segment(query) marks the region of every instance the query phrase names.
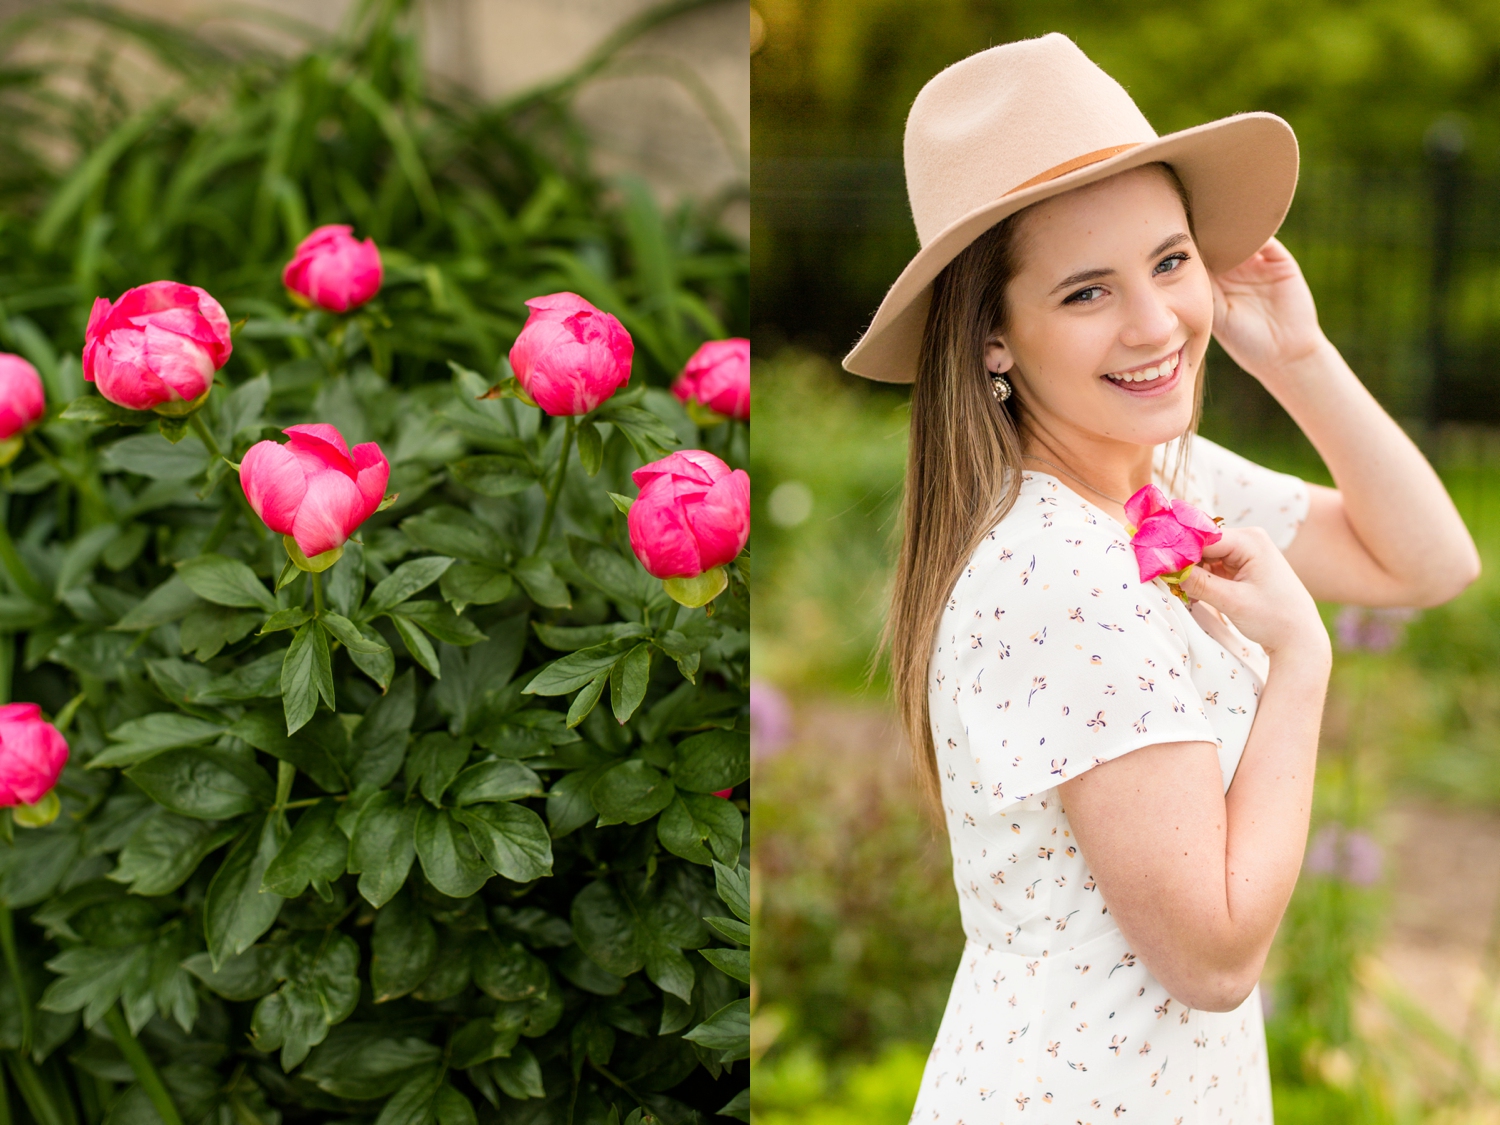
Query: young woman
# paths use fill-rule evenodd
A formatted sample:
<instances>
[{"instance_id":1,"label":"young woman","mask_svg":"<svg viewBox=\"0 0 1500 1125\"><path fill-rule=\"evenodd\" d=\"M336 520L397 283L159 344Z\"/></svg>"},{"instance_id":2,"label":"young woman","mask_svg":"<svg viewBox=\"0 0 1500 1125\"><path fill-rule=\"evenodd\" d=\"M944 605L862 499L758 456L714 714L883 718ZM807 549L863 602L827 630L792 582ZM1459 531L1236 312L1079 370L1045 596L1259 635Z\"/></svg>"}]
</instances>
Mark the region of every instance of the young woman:
<instances>
[{"instance_id":1,"label":"young woman","mask_svg":"<svg viewBox=\"0 0 1500 1125\"><path fill-rule=\"evenodd\" d=\"M1372 605L1431 605L1458 594L1479 573L1477 551L1435 473L1321 334L1310 292L1290 254L1273 238L1296 185L1296 141L1279 117L1250 113L1158 138L1125 93L1062 35L995 47L943 71L916 98L907 126L906 174L922 247L844 364L869 378L914 382L904 533L888 634L898 701L925 780L946 811L967 945L913 1115L913 1122L1205 1122L1270 1122L1271 1102L1257 979L1297 877L1305 845L1330 647L1313 598ZM1210 336L1275 395L1318 449L1339 487L1329 490L1260 467L1193 435ZM1123 502L1151 482L1224 521L1223 536L1181 583L1190 608L1160 580L1141 582Z\"/></svg>"}]
</instances>

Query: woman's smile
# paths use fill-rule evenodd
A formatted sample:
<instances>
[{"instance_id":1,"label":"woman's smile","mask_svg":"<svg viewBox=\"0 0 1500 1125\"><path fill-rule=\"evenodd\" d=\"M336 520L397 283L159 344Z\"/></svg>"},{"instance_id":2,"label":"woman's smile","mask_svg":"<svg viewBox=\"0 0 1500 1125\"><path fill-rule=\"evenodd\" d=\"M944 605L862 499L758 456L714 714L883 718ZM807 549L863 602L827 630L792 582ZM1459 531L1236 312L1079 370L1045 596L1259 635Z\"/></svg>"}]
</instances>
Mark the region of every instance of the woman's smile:
<instances>
[{"instance_id":1,"label":"woman's smile","mask_svg":"<svg viewBox=\"0 0 1500 1125\"><path fill-rule=\"evenodd\" d=\"M1125 393L1135 397L1152 397L1166 393L1177 385L1185 344L1165 358L1146 364L1101 376L1106 382Z\"/></svg>"}]
</instances>

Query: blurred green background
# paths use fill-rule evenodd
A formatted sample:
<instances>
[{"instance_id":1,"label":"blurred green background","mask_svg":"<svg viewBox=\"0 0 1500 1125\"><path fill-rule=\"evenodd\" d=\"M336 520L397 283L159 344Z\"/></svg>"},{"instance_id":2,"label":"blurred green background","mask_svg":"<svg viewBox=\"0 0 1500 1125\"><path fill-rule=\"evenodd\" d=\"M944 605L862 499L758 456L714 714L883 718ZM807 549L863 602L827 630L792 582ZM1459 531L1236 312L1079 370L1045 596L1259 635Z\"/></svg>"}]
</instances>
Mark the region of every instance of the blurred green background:
<instances>
[{"instance_id":1,"label":"blurred green background","mask_svg":"<svg viewBox=\"0 0 1500 1125\"><path fill-rule=\"evenodd\" d=\"M905 453L907 394L845 375L837 364L915 248L901 170L901 129L912 97L937 70L991 44L1061 30L1125 85L1160 133L1252 108L1280 113L1296 128L1303 159L1298 195L1281 236L1305 268L1327 333L1438 467L1485 557L1485 576L1454 603L1416 615L1323 607L1338 652L1320 756L1314 828L1303 875L1264 976L1277 1122L1500 1122L1500 578L1500 17L1500 8L1483 3L1173 0L1158 4L928 0L753 0L751 329L758 436L752 446L757 564L752 633L756 746L754 1108L766 1125L905 1122L962 945L944 830L917 807L882 668L866 679L886 600ZM1215 348L1203 432L1261 463L1328 483L1322 462L1271 398Z\"/></svg>"}]
</instances>

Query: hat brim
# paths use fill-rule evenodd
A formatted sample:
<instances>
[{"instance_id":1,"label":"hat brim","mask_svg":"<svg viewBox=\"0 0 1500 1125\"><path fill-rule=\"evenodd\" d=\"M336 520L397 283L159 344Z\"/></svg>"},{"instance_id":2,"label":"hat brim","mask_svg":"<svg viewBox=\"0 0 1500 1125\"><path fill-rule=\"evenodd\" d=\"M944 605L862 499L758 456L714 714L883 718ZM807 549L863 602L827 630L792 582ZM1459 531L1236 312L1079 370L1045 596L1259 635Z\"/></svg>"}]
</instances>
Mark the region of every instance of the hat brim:
<instances>
[{"instance_id":1,"label":"hat brim","mask_svg":"<svg viewBox=\"0 0 1500 1125\"><path fill-rule=\"evenodd\" d=\"M1291 125L1272 113L1252 112L1224 118L1142 143L1116 155L998 199L964 215L939 232L907 265L885 296L870 325L842 363L852 373L885 383L914 381L935 277L983 232L1010 215L1034 203L1130 169L1158 161L1171 164L1191 198L1197 245L1206 265L1216 274L1232 268L1254 255L1279 228L1290 205L1298 176L1298 148Z\"/></svg>"}]
</instances>

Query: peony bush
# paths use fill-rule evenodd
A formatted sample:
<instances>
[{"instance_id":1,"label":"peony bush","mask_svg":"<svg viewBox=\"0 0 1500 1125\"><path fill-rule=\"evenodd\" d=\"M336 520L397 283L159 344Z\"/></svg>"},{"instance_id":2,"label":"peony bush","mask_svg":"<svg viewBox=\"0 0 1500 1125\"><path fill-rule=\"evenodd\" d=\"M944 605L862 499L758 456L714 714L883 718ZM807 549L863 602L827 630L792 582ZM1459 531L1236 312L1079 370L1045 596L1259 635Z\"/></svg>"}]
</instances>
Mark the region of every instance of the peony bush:
<instances>
[{"instance_id":1,"label":"peony bush","mask_svg":"<svg viewBox=\"0 0 1500 1125\"><path fill-rule=\"evenodd\" d=\"M140 272L165 257L112 249L106 260L132 268L71 316L0 317L0 370L0 862L0 1119L49 1125L343 1122L409 1125L503 1122L638 1125L748 1118L748 476L748 408L693 414L671 390L701 344L733 340L723 321L743 319L742 288L654 290L631 262L720 253L699 276L732 276L742 252L691 246L628 184L612 216L584 179L543 172L526 181L517 223L484 244L466 223L495 215L465 178L435 208L414 186L380 225L291 223L281 251L260 253L252 220L242 256L161 274ZM433 240L439 214L453 223L456 265ZM502 264L480 273L475 245Z\"/></svg>"}]
</instances>

